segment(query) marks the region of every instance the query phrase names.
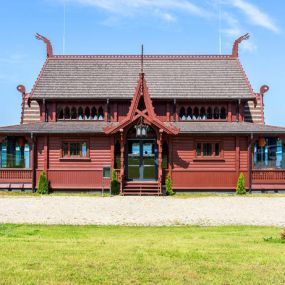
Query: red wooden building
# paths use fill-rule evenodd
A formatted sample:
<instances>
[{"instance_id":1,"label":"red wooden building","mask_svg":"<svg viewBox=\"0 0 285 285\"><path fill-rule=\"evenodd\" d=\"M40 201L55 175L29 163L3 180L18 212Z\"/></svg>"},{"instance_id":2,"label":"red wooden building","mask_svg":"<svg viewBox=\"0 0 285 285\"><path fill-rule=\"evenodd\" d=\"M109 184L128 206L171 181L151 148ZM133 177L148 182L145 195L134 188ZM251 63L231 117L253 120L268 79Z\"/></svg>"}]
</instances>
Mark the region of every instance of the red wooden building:
<instances>
[{"instance_id":1,"label":"red wooden building","mask_svg":"<svg viewBox=\"0 0 285 285\"><path fill-rule=\"evenodd\" d=\"M247 189L274 190L285 189L285 128L266 125L264 121L264 110L263 97L269 88L265 85L261 87L259 92L254 92L240 62L238 55L238 46L242 40L247 39L246 35L236 40L233 46L232 54L226 55L54 55L50 41L44 37L37 34L37 38L45 42L47 50L47 58L31 91L27 93L23 84L17 87L22 96L21 125L0 127L0 188L35 189L40 171L46 173L52 189L70 189L91 190L109 187L109 179L103 179L103 167L107 173L109 167L117 170L123 194L130 193L162 193L166 174L171 175L174 191L197 190L234 190L240 172L244 173Z\"/></svg>"}]
</instances>

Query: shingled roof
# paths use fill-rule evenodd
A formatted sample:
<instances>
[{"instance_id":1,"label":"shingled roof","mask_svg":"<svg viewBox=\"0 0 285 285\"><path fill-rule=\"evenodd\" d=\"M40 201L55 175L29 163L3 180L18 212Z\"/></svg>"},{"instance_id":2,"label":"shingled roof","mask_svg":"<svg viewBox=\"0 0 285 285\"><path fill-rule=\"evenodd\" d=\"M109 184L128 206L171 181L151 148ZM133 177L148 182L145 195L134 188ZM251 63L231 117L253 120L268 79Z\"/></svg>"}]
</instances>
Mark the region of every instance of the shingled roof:
<instances>
[{"instance_id":1,"label":"shingled roof","mask_svg":"<svg viewBox=\"0 0 285 285\"><path fill-rule=\"evenodd\" d=\"M180 129L179 133L183 134L230 134L260 134L264 135L269 134L285 134L285 127L280 127L250 123L240 122L176 122L167 124L178 127ZM75 121L73 122L44 122L0 127L0 134L28 134L32 133L39 134L75 134L82 133L86 134L97 133L103 133L106 126L112 126L119 123L96 122L86 121Z\"/></svg>"},{"instance_id":2,"label":"shingled roof","mask_svg":"<svg viewBox=\"0 0 285 285\"><path fill-rule=\"evenodd\" d=\"M252 90L238 59L228 55L220 56L162 55L144 55L144 69L145 77L147 81L151 98L204 99L255 99ZM140 56L133 55L119 56L61 56L55 55L51 57L48 57L40 75L32 91L32 98L37 99L99 99L101 98L132 99L140 70Z\"/></svg>"}]
</instances>

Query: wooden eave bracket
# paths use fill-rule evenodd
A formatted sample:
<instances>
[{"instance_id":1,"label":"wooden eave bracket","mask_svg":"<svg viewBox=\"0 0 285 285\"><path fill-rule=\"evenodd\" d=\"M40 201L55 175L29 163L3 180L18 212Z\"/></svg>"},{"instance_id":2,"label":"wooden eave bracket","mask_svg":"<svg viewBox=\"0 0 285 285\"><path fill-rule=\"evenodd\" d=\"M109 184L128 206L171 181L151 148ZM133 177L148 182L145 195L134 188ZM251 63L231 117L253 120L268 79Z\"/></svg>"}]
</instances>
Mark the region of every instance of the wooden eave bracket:
<instances>
[{"instance_id":1,"label":"wooden eave bracket","mask_svg":"<svg viewBox=\"0 0 285 285\"><path fill-rule=\"evenodd\" d=\"M149 95L146 79L145 81L144 77L144 73L140 73L140 78L137 83L137 87L136 87L134 96L131 103L129 111L127 116L119 125L115 126L108 126L104 129L105 134L113 134L124 128L128 125L132 123L141 117L142 117L147 121L169 134L177 135L179 133L179 129L174 126L167 126L166 124L156 117L152 103L152 101ZM138 107L141 97L143 97L146 109L143 111L139 110Z\"/></svg>"}]
</instances>

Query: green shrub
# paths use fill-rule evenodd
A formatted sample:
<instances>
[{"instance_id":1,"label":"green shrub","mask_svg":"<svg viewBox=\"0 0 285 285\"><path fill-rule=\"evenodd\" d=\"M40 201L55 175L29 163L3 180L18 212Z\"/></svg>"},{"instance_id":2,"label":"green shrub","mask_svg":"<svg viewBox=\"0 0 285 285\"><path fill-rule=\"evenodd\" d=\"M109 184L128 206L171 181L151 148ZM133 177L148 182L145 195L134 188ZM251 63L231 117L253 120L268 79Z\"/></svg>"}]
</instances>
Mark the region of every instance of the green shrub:
<instances>
[{"instance_id":1,"label":"green shrub","mask_svg":"<svg viewBox=\"0 0 285 285\"><path fill-rule=\"evenodd\" d=\"M167 175L166 182L166 195L174 195L175 193L173 192L172 185L172 180L170 176L171 175Z\"/></svg>"},{"instance_id":2,"label":"green shrub","mask_svg":"<svg viewBox=\"0 0 285 285\"><path fill-rule=\"evenodd\" d=\"M111 194L114 195L119 195L120 193L120 184L118 180L117 174L115 170L112 170L112 179L110 184L111 190Z\"/></svg>"},{"instance_id":3,"label":"green shrub","mask_svg":"<svg viewBox=\"0 0 285 285\"><path fill-rule=\"evenodd\" d=\"M46 176L44 172L42 172L41 171L39 180L38 185L37 192L40 194L48 194L49 192L49 184Z\"/></svg>"},{"instance_id":4,"label":"green shrub","mask_svg":"<svg viewBox=\"0 0 285 285\"><path fill-rule=\"evenodd\" d=\"M237 184L236 190L236 194L238 195L242 195L246 194L245 182L243 173L240 173Z\"/></svg>"}]
</instances>

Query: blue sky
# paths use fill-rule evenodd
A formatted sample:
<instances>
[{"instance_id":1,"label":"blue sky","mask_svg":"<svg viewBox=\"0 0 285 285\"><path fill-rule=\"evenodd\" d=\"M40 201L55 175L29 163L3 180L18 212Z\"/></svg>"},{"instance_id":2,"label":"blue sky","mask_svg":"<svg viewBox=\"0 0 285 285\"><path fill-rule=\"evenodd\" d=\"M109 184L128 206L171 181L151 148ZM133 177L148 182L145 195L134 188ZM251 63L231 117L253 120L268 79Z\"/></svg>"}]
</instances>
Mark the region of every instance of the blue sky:
<instances>
[{"instance_id":1,"label":"blue sky","mask_svg":"<svg viewBox=\"0 0 285 285\"><path fill-rule=\"evenodd\" d=\"M266 84L270 85L270 91L265 96L266 124L285 125L285 116L284 112L285 102L284 82L285 78L285 38L284 34L285 22L285 0L265 0L115 0L12 0L2 1L0 11L1 42L0 49L0 81L1 93L0 116L0 125L17 124L20 119L21 96L16 90L17 84L24 84L29 92L32 87L44 62L46 52L43 43L35 39L34 34L37 32L46 36L51 40L55 54L135 54L140 53L140 46L143 42L146 54L219 54L221 49L223 54L231 53L232 43L239 36L247 32L251 33L251 38L242 44L240 51L240 60L255 91L258 91L261 85Z\"/></svg>"}]
</instances>

